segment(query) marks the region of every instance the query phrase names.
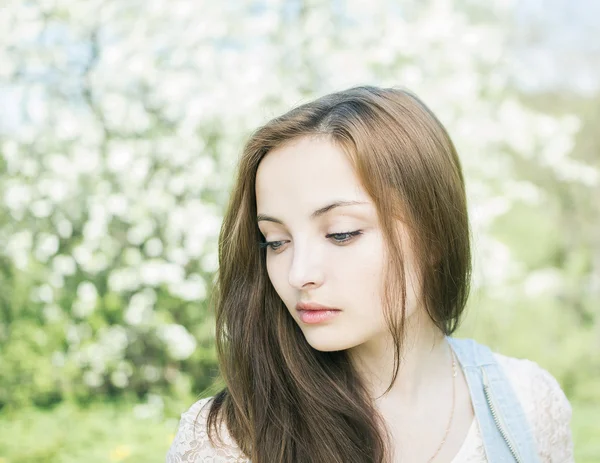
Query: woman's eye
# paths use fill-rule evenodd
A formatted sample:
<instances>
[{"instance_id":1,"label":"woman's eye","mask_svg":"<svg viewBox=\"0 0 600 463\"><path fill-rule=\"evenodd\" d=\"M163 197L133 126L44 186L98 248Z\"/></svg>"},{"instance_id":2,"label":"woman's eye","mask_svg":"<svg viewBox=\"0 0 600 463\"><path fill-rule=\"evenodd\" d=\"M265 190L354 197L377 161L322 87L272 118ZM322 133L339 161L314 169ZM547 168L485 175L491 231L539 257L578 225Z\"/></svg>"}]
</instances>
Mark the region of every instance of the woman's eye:
<instances>
[{"instance_id":1,"label":"woman's eye","mask_svg":"<svg viewBox=\"0 0 600 463\"><path fill-rule=\"evenodd\" d=\"M262 249L267 248L271 248L272 250L276 250L282 245L283 241L272 241L270 242L261 242L259 243L259 247Z\"/></svg>"},{"instance_id":2,"label":"woman's eye","mask_svg":"<svg viewBox=\"0 0 600 463\"><path fill-rule=\"evenodd\" d=\"M339 243L343 243L351 240L354 236L358 236L363 232L359 230L356 231L349 232L335 233L329 234L328 233L327 238L334 238L334 242L335 241Z\"/></svg>"}]
</instances>

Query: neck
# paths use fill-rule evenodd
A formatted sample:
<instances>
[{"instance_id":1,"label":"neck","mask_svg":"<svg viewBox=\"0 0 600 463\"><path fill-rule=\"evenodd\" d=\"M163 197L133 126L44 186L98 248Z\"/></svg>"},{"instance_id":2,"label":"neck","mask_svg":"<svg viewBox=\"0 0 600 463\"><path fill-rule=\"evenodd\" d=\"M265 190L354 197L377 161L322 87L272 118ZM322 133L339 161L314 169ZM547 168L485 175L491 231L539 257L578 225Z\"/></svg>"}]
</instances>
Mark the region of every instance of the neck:
<instances>
[{"instance_id":1,"label":"neck","mask_svg":"<svg viewBox=\"0 0 600 463\"><path fill-rule=\"evenodd\" d=\"M440 379L446 377L451 368L451 353L450 348L443 334L431 321L424 311L418 311L407 319L405 333L400 354L400 365L396 379L389 392L383 395L392 382L394 366L394 345L392 336L388 333L351 349L350 356L359 374L362 378L371 396L376 402L391 400L412 403L418 402L419 397L423 397L425 392Z\"/></svg>"}]
</instances>

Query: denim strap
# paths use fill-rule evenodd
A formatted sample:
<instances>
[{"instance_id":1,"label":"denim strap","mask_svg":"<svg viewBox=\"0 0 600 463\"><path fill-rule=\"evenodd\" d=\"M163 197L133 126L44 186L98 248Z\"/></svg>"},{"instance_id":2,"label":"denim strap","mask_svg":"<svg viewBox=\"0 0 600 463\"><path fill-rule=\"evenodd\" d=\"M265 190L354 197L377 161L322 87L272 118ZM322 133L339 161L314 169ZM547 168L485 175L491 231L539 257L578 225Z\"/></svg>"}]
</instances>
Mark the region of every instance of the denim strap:
<instances>
[{"instance_id":1,"label":"denim strap","mask_svg":"<svg viewBox=\"0 0 600 463\"><path fill-rule=\"evenodd\" d=\"M478 422L483 441L487 459L489 463L512 463L516 461L511 452L495 421L484 391L484 375L488 383L490 396L498 419L502 425L520 460L524 463L539 463L535 445L528 420L508 380L501 367L496 361L491 350L486 346L482 345L471 339L458 339L447 337L449 343L454 351L464 373L469 389L476 418Z\"/></svg>"}]
</instances>

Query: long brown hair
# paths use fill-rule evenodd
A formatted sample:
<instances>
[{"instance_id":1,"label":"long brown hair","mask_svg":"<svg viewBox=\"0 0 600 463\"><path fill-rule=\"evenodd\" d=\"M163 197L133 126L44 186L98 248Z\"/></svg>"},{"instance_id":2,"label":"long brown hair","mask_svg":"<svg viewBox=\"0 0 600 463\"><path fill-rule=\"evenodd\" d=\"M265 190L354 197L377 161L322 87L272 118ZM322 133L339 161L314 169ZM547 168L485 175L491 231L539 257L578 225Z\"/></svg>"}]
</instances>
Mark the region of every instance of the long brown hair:
<instances>
[{"instance_id":1,"label":"long brown hair","mask_svg":"<svg viewBox=\"0 0 600 463\"><path fill-rule=\"evenodd\" d=\"M238 168L237 177L219 236L219 268L215 287L216 345L221 375L226 387L213 397L208 418L209 431L218 431L218 412L241 450L255 463L369 463L390 461L388 435L382 431L382 421L345 351L320 352L310 346L271 284L266 269L266 250L258 248L261 237L256 218L255 179L259 163L272 150L298 137L319 135L327 137L346 153L363 185L375 204L389 257L382 290L386 319L395 344L395 367L391 387L397 376L405 323L405 302L406 288L402 246L412 245L422 286L421 303L437 327L447 336L456 329L468 296L471 265L469 228L463 176L455 148L443 125L416 96L407 91L393 88L357 87L318 98L266 123L251 136L244 149ZM403 243L397 225L397 219L408 227L411 243Z\"/></svg>"}]
</instances>

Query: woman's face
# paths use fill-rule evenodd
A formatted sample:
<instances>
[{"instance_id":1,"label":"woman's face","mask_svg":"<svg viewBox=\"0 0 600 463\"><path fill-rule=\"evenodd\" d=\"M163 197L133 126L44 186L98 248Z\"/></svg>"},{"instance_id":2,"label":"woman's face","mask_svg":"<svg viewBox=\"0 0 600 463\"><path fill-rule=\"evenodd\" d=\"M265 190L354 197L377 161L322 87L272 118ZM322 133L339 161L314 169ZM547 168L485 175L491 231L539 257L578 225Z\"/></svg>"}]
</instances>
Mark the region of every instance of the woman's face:
<instances>
[{"instance_id":1,"label":"woman's face","mask_svg":"<svg viewBox=\"0 0 600 463\"><path fill-rule=\"evenodd\" d=\"M334 351L352 348L387 333L387 327L382 311L381 294L385 255L385 247L374 204L363 188L344 152L325 137L304 137L269 152L259 165L256 181L256 196L259 228L266 241L273 244L266 249L268 275L273 286L312 347L321 351ZM304 322L295 306L300 302L313 303L340 309L334 317L317 323ZM407 316L414 311L414 294L407 280ZM405 246L406 271L410 273L412 268L411 255L407 255ZM352 202L353 204L327 208L337 202Z\"/></svg>"}]
</instances>

